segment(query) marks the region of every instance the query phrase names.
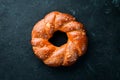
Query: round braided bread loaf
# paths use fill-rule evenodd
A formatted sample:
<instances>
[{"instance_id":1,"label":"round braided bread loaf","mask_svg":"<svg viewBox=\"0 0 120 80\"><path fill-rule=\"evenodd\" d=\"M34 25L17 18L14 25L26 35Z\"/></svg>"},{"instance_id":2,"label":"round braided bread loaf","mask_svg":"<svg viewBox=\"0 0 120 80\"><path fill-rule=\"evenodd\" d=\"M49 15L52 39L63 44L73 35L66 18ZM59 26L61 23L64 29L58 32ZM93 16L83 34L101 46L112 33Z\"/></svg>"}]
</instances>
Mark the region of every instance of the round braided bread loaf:
<instances>
[{"instance_id":1,"label":"round braided bread loaf","mask_svg":"<svg viewBox=\"0 0 120 80\"><path fill-rule=\"evenodd\" d=\"M53 67L60 66L68 66L74 63L77 59L79 57L83 54L84 54L87 48L87 38L85 30L82 24L76 21L74 17L68 14L63 13L56 11L54 11L48 14L41 20L35 25L32 31L32 38L31 42L33 49L34 53L42 60L43 60L44 63L49 66L55 66ZM68 39L67 43L62 45L63 46L58 47L54 45L48 41L53 35L54 32L58 31L58 30L66 33L68 38Z\"/></svg>"}]
</instances>

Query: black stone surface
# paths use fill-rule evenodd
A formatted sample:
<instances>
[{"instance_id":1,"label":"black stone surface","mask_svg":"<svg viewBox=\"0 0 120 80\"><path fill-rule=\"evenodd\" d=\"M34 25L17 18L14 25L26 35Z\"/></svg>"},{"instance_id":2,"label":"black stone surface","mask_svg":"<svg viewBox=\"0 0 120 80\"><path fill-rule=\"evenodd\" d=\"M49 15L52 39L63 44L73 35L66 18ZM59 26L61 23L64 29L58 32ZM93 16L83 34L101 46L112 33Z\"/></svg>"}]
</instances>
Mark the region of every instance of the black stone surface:
<instances>
[{"instance_id":1,"label":"black stone surface","mask_svg":"<svg viewBox=\"0 0 120 80\"><path fill-rule=\"evenodd\" d=\"M0 80L120 80L120 26L120 0L0 0ZM31 31L34 25L37 21L41 19L49 12L53 11L55 10L67 13L74 15L77 19L79 21L83 23L87 31L88 39L89 37L89 42L88 49L85 55L80 58L77 62L77 63L70 67L62 67L54 68L48 67L41 62L33 53L32 48L30 43L31 37Z\"/></svg>"},{"instance_id":2,"label":"black stone surface","mask_svg":"<svg viewBox=\"0 0 120 80\"><path fill-rule=\"evenodd\" d=\"M67 44L68 39L67 34L64 32L57 30L59 31L54 32L52 36L48 41L54 45L55 46L59 47L65 44L66 42Z\"/></svg>"}]
</instances>

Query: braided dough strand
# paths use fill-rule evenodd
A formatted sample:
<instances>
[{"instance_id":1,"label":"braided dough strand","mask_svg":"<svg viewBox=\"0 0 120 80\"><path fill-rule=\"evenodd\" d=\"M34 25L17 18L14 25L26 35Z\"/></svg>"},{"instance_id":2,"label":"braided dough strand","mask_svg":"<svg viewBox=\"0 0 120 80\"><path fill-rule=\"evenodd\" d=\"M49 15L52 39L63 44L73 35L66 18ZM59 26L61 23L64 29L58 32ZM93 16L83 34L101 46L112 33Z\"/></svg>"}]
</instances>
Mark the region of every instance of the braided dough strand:
<instances>
[{"instance_id":1,"label":"braided dough strand","mask_svg":"<svg viewBox=\"0 0 120 80\"><path fill-rule=\"evenodd\" d=\"M77 59L86 52L87 46L87 38L85 30L82 24L76 21L74 17L68 14L62 13L57 11L53 11L55 12L52 12L47 15L35 25L32 31L32 38L31 43L33 47L33 50L36 56L42 60L43 60L44 63L49 66L55 66L53 67L60 66L67 66L71 65L76 62ZM67 43L59 47L55 46L48 41L53 35L54 32L59 30L66 33L68 37L68 39Z\"/></svg>"}]
</instances>

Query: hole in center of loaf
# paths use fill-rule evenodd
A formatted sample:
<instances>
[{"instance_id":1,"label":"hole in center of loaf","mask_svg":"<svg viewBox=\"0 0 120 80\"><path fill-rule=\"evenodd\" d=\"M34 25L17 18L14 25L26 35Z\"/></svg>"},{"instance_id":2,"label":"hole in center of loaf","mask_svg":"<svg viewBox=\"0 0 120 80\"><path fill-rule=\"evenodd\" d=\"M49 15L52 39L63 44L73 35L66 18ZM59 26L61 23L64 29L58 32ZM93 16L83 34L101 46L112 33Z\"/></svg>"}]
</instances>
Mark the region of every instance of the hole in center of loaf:
<instances>
[{"instance_id":1,"label":"hole in center of loaf","mask_svg":"<svg viewBox=\"0 0 120 80\"><path fill-rule=\"evenodd\" d=\"M59 47L67 42L68 38L65 32L57 31L56 32L55 31L53 35L49 40L49 42L58 47Z\"/></svg>"}]
</instances>

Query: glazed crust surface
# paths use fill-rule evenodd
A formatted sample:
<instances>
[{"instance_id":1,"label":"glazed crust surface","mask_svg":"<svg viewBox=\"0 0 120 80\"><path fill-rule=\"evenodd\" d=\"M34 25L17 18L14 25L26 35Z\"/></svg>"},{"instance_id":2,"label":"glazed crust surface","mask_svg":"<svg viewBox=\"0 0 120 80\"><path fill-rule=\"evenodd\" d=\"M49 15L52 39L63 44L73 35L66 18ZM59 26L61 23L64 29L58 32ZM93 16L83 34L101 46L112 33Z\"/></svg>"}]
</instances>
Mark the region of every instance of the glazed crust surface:
<instances>
[{"instance_id":1,"label":"glazed crust surface","mask_svg":"<svg viewBox=\"0 0 120 80\"><path fill-rule=\"evenodd\" d=\"M36 23L34 27L33 26L32 35L31 33L32 37L31 42L33 50L36 56L42 60L46 65L55 67L60 66L69 66L76 62L77 59L86 52L87 46L87 38L85 30L82 23L76 21L74 17L68 14L59 12L57 11L53 11L46 15L43 19ZM54 32L59 30L59 31L66 32L68 39L67 43L59 47L55 46L48 41L53 35Z\"/></svg>"}]
</instances>

